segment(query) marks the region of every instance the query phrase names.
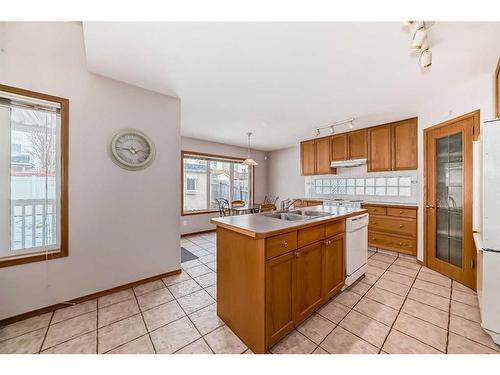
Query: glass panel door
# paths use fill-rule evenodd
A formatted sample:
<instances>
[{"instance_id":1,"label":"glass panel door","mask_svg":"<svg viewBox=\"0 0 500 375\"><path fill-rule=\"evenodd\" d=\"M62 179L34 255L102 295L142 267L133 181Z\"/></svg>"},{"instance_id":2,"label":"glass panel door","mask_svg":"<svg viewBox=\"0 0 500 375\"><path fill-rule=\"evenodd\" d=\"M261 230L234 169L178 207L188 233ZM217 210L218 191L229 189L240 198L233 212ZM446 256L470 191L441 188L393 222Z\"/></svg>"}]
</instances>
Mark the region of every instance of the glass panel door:
<instances>
[{"instance_id":1,"label":"glass panel door","mask_svg":"<svg viewBox=\"0 0 500 375\"><path fill-rule=\"evenodd\" d=\"M436 140L436 174L437 211L436 224L437 228L436 245L436 258L442 260L461 268L462 264L463 243L462 232L463 204L462 206L463 178L463 163L462 140L462 132L457 134L445 136Z\"/></svg>"}]
</instances>

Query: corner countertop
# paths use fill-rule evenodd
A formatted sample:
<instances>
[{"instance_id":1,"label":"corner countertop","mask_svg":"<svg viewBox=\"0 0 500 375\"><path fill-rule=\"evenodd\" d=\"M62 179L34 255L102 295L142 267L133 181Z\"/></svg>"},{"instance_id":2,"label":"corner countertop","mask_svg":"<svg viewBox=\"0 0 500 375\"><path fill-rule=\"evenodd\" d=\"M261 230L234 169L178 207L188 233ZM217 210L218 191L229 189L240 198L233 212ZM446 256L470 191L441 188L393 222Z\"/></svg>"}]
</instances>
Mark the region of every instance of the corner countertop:
<instances>
[{"instance_id":1,"label":"corner countertop","mask_svg":"<svg viewBox=\"0 0 500 375\"><path fill-rule=\"evenodd\" d=\"M308 207L307 210L321 211L331 213L331 215L316 218L302 221L286 221L274 218L264 216L264 214L255 214L239 215L215 218L211 219L211 223L224 228L255 238L264 238L287 232L312 226L332 221L343 219L354 216L360 215L368 211L364 209L356 209L341 207L318 206Z\"/></svg>"}]
</instances>

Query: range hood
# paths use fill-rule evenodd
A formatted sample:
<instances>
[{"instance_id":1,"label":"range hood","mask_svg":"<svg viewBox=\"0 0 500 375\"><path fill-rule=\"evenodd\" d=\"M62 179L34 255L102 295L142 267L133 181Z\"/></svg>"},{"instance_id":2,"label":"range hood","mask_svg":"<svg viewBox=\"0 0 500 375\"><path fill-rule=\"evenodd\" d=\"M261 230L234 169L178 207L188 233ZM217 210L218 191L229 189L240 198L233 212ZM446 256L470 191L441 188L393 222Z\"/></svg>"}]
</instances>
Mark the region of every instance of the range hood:
<instances>
[{"instance_id":1,"label":"range hood","mask_svg":"<svg viewBox=\"0 0 500 375\"><path fill-rule=\"evenodd\" d=\"M344 167L355 167L367 164L367 160L368 159L365 158L361 159L346 160L340 161L332 161L330 166L333 168Z\"/></svg>"}]
</instances>

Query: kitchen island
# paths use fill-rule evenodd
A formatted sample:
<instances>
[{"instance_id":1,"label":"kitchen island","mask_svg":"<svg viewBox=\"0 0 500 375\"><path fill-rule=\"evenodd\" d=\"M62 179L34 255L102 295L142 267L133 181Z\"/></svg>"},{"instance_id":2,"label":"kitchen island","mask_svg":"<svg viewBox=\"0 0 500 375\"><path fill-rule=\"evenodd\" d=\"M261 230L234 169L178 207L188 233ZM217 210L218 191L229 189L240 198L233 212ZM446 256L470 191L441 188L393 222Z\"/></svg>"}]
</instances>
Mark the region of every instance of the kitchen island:
<instances>
[{"instance_id":1,"label":"kitchen island","mask_svg":"<svg viewBox=\"0 0 500 375\"><path fill-rule=\"evenodd\" d=\"M367 210L339 207L318 206L294 211L290 214L276 212L215 218L210 221L217 226L217 314L254 353L264 353L326 302L344 286L345 275L344 242L345 222L347 218L364 214Z\"/></svg>"}]
</instances>

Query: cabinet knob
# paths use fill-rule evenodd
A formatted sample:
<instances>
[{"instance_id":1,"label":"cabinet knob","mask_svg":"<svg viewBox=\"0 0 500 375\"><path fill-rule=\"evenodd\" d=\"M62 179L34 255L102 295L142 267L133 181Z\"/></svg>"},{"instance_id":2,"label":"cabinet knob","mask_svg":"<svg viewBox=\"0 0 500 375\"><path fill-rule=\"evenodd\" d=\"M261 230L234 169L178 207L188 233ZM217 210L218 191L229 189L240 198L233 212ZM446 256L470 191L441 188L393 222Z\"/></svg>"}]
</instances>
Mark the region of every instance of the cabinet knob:
<instances>
[{"instance_id":1,"label":"cabinet knob","mask_svg":"<svg viewBox=\"0 0 500 375\"><path fill-rule=\"evenodd\" d=\"M401 246L403 246L403 243L401 242L398 244Z\"/></svg>"},{"instance_id":2,"label":"cabinet knob","mask_svg":"<svg viewBox=\"0 0 500 375\"><path fill-rule=\"evenodd\" d=\"M405 212L401 210L401 211L398 212L401 214L403 214Z\"/></svg>"},{"instance_id":3,"label":"cabinet knob","mask_svg":"<svg viewBox=\"0 0 500 375\"><path fill-rule=\"evenodd\" d=\"M299 258L301 256L300 252L295 252L294 255L295 253L295 257Z\"/></svg>"},{"instance_id":4,"label":"cabinet knob","mask_svg":"<svg viewBox=\"0 0 500 375\"><path fill-rule=\"evenodd\" d=\"M286 241L282 241L281 243L281 247L282 246L286 248L288 247L288 243Z\"/></svg>"},{"instance_id":5,"label":"cabinet knob","mask_svg":"<svg viewBox=\"0 0 500 375\"><path fill-rule=\"evenodd\" d=\"M401 224L400 223L399 228L403 228L404 226L405 225Z\"/></svg>"}]
</instances>

